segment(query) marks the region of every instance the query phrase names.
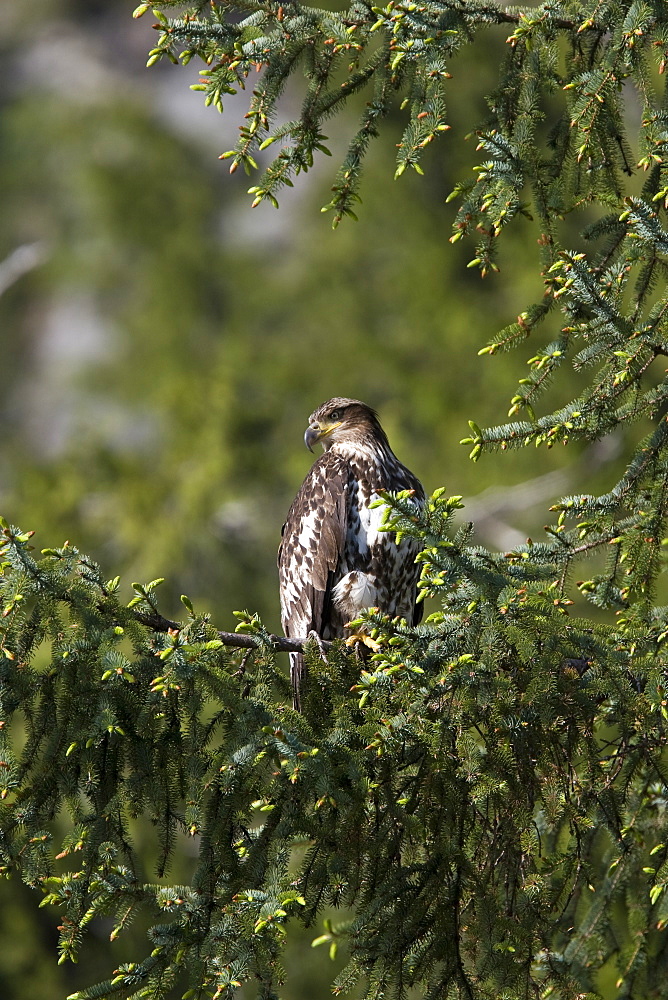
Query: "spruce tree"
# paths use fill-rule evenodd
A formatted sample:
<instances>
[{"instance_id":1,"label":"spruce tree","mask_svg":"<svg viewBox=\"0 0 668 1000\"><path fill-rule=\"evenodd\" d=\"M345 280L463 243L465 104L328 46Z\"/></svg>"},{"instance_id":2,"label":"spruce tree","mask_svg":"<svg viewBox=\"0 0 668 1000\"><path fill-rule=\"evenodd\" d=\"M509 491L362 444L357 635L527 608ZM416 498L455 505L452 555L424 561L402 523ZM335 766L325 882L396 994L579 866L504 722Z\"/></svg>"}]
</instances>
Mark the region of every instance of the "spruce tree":
<instances>
[{"instance_id":1,"label":"spruce tree","mask_svg":"<svg viewBox=\"0 0 668 1000\"><path fill-rule=\"evenodd\" d=\"M474 461L491 449L590 441L636 422L623 475L603 496L582 493L556 500L544 537L500 554L475 543L472 526L452 526L462 501L437 488L419 520L403 495L386 495L386 530L413 534L421 541L421 591L441 604L418 629L371 611L365 617L379 650L361 667L344 647L304 645L310 680L301 714L292 710L283 654L290 644L269 634L254 613L240 613L236 633L221 632L184 597L184 621L169 621L159 612L158 581L136 585L129 605L120 599L119 584L72 545L36 551L32 534L1 521L0 799L2 871L20 877L61 913L61 960L75 959L91 921L112 915L112 939L129 934L139 912L152 915L144 957L74 995L80 1000L107 997L232 997L241 987L266 999L282 996L284 941L298 922L310 928L314 945L346 953L347 964L332 986L337 994L358 988L365 997L485 998L661 997L667 976L668 846L665 835L668 607L661 605L668 496L666 231L668 122L663 77L668 51L668 11L661 0L573 0L524 8L449 0L325 11L294 2L214 2L158 4L158 39L148 61L203 59L206 101L221 108L226 94L248 84L252 91L237 147L223 156L253 175L259 149L280 149L250 190L255 202L272 201L326 149L325 122L350 100L363 109L327 206L336 222L354 214L364 153L398 104L407 118L395 173L418 170L424 148L448 141L447 102L456 102L456 56L485 30L502 33L507 44L485 122L472 123L482 161L451 195L459 205L451 240L476 239L472 265L484 275L498 267L501 234L519 215L533 219L543 295L479 352L489 355L532 341L526 376L512 396L507 423L472 430L464 441ZM134 842L139 819L152 823L160 848L155 872L143 872ZM292 78L305 88L299 119L278 125L281 93ZM168 866L188 839L197 847L191 882L172 884ZM563 394L554 412L540 413L541 396L552 382ZM66 813L71 825L64 839L56 838L54 820ZM581 390L570 400L568 368L577 371Z\"/></svg>"}]
</instances>

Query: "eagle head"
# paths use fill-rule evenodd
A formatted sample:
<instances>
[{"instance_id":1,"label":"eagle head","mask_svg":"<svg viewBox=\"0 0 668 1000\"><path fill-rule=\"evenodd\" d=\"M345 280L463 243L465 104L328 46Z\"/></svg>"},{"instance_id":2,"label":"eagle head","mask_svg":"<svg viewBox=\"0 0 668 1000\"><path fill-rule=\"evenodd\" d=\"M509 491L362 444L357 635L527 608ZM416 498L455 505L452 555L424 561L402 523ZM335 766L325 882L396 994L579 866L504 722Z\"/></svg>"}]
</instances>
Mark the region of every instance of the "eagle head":
<instances>
[{"instance_id":1,"label":"eagle head","mask_svg":"<svg viewBox=\"0 0 668 1000\"><path fill-rule=\"evenodd\" d=\"M309 425L304 436L305 445L312 451L315 443L320 442L326 451L334 444L348 443L353 444L371 438L379 442L387 442L375 411L366 404L358 400L341 397L335 397L320 405L310 416Z\"/></svg>"}]
</instances>

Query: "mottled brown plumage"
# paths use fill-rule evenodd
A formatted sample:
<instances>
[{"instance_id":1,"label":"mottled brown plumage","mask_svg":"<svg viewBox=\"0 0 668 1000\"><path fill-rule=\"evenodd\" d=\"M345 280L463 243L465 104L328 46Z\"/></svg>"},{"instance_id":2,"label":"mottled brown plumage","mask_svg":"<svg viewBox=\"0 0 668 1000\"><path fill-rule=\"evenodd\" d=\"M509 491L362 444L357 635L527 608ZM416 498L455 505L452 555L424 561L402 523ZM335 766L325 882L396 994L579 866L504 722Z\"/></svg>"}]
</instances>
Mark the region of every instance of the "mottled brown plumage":
<instances>
[{"instance_id":1,"label":"mottled brown plumage","mask_svg":"<svg viewBox=\"0 0 668 1000\"><path fill-rule=\"evenodd\" d=\"M368 607L377 607L383 612L418 624L423 606L416 603L418 568L414 562L420 546L416 540L404 537L398 544L393 533L378 531L383 509L370 507L379 490L413 490L416 506L424 503L424 491L419 481L394 455L374 410L358 400L336 397L319 406L311 416L305 439L308 448L320 441L325 451L312 465L287 515L278 556L282 623L286 637L306 636L312 631L325 640L346 636L346 625ZM290 653L295 707L300 706L300 688L304 673L303 656Z\"/></svg>"}]
</instances>

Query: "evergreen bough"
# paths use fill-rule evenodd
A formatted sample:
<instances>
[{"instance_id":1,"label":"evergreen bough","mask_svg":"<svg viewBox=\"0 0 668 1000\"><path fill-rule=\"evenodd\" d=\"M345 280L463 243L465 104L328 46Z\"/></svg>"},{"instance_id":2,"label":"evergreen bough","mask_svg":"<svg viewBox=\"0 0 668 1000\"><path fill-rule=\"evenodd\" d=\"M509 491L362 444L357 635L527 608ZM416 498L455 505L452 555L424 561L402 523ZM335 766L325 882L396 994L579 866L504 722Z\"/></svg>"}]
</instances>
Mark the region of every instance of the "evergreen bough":
<instances>
[{"instance_id":1,"label":"evergreen bough","mask_svg":"<svg viewBox=\"0 0 668 1000\"><path fill-rule=\"evenodd\" d=\"M159 4L159 40L149 60L202 58L207 102L220 106L224 95L252 80L250 107L231 164L254 171L256 151L280 143L280 151L251 190L255 201L270 200L325 149L324 122L355 94L366 98L330 203L336 221L352 213L365 149L397 98L408 115L396 173L418 166L422 149L446 130L451 60L485 28L505 32L507 44L499 82L477 134L484 161L452 194L460 202L452 240L475 234L478 244L472 264L485 274L496 265L499 235L519 213L537 224L545 294L480 352L491 354L521 343L545 322L549 343L534 350L503 426L483 430L471 422L471 458L491 448L596 439L635 419L644 434L619 481L603 496L579 494L561 499L544 539L498 554L472 543L470 527L452 528L459 500L437 489L419 519L405 497L386 495L386 530L413 534L421 540L422 591L443 603L418 629L369 611L366 623L379 647L363 668L337 643L322 653L306 642L309 682L302 714L294 713L278 644L253 614L239 616L239 650L184 598L185 622L169 622L159 614L155 582L135 586L129 606L119 599L119 585L71 545L34 552L31 534L1 521L0 798L2 871L16 872L62 912L60 957L75 958L89 923L100 915L113 916L112 939L127 932L137 911L154 914L146 955L75 997L161 998L186 981L190 998L230 997L246 982L265 1000L281 996L283 944L294 921L312 928L314 943L344 950L349 960L333 987L340 994L363 982L366 998L404 997L413 986L426 998L627 997L641 1000L666 995L668 910L666 608L660 605L668 499L666 227L668 114L663 79L668 50L668 10L662 1L566 2L517 7L462 2L411 2L325 11L290 2L213 3ZM566 362L593 374L582 394L550 415L535 415L540 395ZM132 838L136 818L149 817L160 843L156 872L144 873ZM307 79L300 118L278 125L278 101L291 75ZM190 884L171 885L167 867L189 837L198 847ZM64 839L54 840L54 818L66 813L72 822ZM566 223L582 221L576 245L565 246ZM629 135L630 103L640 106L638 134ZM573 584L579 565L589 578Z\"/></svg>"}]
</instances>

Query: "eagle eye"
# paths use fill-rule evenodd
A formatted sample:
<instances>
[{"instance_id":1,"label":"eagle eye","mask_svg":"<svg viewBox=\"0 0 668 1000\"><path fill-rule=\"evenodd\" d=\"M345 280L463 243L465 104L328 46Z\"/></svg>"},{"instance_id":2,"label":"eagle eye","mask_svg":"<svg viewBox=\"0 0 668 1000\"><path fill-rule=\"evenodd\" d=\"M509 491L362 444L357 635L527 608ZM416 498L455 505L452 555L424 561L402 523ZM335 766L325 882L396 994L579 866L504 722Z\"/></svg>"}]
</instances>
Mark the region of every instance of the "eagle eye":
<instances>
[{"instance_id":1,"label":"eagle eye","mask_svg":"<svg viewBox=\"0 0 668 1000\"><path fill-rule=\"evenodd\" d=\"M329 416L331 420L336 421L340 419L341 415L341 411L337 409L335 409L330 412Z\"/></svg>"}]
</instances>

